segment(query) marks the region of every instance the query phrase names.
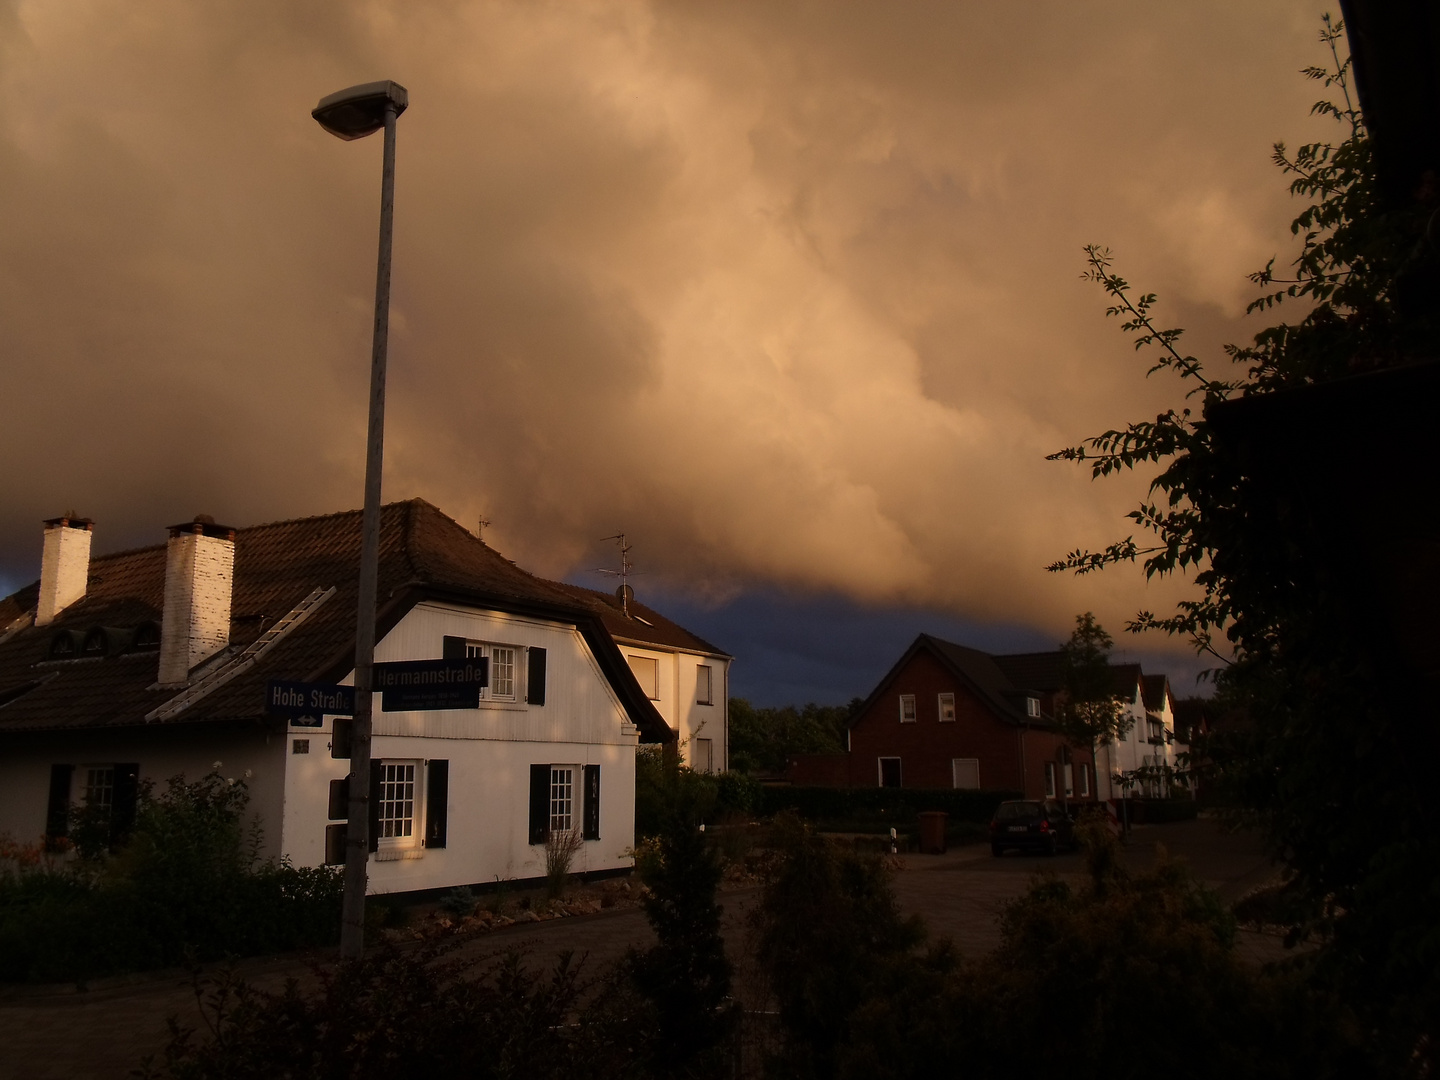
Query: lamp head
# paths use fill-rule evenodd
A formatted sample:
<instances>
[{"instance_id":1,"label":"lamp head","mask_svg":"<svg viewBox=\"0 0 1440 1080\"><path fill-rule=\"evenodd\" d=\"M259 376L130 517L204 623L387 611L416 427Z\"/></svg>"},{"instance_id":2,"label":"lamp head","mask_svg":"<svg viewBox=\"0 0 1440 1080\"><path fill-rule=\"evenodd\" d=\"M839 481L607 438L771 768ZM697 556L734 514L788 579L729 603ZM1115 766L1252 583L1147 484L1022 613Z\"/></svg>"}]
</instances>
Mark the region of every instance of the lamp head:
<instances>
[{"instance_id":1,"label":"lamp head","mask_svg":"<svg viewBox=\"0 0 1440 1080\"><path fill-rule=\"evenodd\" d=\"M312 111L313 118L330 133L347 141L362 138L384 127L386 106L393 107L396 117L404 112L408 105L408 91L395 81L385 80L355 86L327 95Z\"/></svg>"}]
</instances>

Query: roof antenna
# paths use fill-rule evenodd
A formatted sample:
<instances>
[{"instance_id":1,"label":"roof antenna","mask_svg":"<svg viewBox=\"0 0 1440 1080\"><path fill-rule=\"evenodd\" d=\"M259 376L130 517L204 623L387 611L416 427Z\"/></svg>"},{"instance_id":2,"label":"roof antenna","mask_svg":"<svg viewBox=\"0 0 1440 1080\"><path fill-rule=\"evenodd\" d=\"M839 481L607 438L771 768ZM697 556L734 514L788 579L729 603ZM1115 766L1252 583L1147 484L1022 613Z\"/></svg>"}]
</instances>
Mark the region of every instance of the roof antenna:
<instances>
[{"instance_id":1,"label":"roof antenna","mask_svg":"<svg viewBox=\"0 0 1440 1080\"><path fill-rule=\"evenodd\" d=\"M493 523L482 514L478 519L476 536L483 542L483 530Z\"/></svg>"},{"instance_id":2,"label":"roof antenna","mask_svg":"<svg viewBox=\"0 0 1440 1080\"><path fill-rule=\"evenodd\" d=\"M620 549L621 567L620 571L604 568L596 568L596 572L621 577L622 583L615 594L622 604L622 610L626 617L630 617L629 604L634 597L634 590L627 582L633 565L628 556L633 547L626 543L625 534L622 532L602 539L602 541L617 540Z\"/></svg>"}]
</instances>

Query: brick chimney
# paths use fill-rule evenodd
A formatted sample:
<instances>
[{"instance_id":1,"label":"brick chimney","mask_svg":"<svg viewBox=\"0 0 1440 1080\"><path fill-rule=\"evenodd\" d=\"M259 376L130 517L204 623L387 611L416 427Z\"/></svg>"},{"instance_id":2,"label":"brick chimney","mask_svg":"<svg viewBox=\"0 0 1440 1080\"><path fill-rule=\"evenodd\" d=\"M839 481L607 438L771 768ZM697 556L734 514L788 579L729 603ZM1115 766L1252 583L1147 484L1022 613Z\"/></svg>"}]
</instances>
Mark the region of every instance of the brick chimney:
<instances>
[{"instance_id":1,"label":"brick chimney","mask_svg":"<svg viewBox=\"0 0 1440 1080\"><path fill-rule=\"evenodd\" d=\"M68 515L45 521L39 596L35 621L36 626L48 625L64 609L84 597L87 588L93 521Z\"/></svg>"},{"instance_id":2,"label":"brick chimney","mask_svg":"<svg viewBox=\"0 0 1440 1080\"><path fill-rule=\"evenodd\" d=\"M194 666L228 645L231 616L235 529L218 525L208 515L199 515L192 521L169 527L158 680L161 686L184 686Z\"/></svg>"}]
</instances>

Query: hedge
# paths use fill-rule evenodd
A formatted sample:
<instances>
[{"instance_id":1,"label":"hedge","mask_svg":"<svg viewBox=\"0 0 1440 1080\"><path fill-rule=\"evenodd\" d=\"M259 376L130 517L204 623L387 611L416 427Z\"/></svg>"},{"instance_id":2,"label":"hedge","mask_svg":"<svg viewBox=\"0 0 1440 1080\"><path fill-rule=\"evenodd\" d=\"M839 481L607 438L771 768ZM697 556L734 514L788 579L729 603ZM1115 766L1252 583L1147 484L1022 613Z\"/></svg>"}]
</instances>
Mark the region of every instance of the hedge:
<instances>
[{"instance_id":1,"label":"hedge","mask_svg":"<svg viewBox=\"0 0 1440 1080\"><path fill-rule=\"evenodd\" d=\"M903 788L846 788L779 786L763 788L763 812L766 817L788 809L809 821L852 821L883 818L896 825L913 824L919 811L947 811L952 821L988 822L1001 801L1023 798L1021 793L1012 791Z\"/></svg>"}]
</instances>

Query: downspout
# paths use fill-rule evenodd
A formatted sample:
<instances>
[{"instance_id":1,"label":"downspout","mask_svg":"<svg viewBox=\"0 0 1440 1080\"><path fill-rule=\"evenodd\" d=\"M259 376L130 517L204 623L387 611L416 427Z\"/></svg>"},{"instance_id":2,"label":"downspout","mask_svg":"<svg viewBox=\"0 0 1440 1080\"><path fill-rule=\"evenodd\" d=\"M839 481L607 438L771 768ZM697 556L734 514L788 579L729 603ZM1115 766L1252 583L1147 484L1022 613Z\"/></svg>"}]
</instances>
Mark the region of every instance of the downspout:
<instances>
[{"instance_id":1,"label":"downspout","mask_svg":"<svg viewBox=\"0 0 1440 1080\"><path fill-rule=\"evenodd\" d=\"M1022 722L1017 733L1018 740L1020 771L1020 787L1022 796L1028 796L1026 764L1024 742L1024 736L1026 728L1026 724Z\"/></svg>"}]
</instances>

